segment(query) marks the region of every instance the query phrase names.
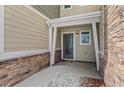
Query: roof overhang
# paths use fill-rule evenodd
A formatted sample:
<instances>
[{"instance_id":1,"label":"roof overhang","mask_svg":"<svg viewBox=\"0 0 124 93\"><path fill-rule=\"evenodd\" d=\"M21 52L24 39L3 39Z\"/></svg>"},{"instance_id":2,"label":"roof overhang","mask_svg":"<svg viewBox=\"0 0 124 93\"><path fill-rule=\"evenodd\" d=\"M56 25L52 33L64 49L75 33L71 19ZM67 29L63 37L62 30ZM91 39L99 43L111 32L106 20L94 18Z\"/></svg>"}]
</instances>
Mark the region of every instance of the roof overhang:
<instances>
[{"instance_id":1,"label":"roof overhang","mask_svg":"<svg viewBox=\"0 0 124 93\"><path fill-rule=\"evenodd\" d=\"M99 19L100 15L101 17L101 11L96 11L98 12L93 12L82 14L71 16L58 18L54 19L51 19L45 22L48 22L46 23L52 26L53 27L58 27L71 26L76 25L89 24L95 22L99 22L100 17Z\"/></svg>"}]
</instances>

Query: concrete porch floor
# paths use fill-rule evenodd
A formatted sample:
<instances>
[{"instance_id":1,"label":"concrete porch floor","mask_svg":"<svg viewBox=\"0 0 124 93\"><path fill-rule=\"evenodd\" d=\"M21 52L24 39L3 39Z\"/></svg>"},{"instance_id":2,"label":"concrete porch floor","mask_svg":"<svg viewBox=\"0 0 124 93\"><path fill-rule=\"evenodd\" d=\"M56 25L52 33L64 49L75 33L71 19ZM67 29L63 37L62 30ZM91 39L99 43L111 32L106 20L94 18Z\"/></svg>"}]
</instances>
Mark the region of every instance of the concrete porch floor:
<instances>
[{"instance_id":1,"label":"concrete porch floor","mask_svg":"<svg viewBox=\"0 0 124 93\"><path fill-rule=\"evenodd\" d=\"M80 84L81 77L87 76L85 77L90 77L98 79L102 79L101 78L99 74L96 70L96 68L95 63L78 62L70 62L66 61L64 62L58 63L57 65L50 67L47 68L33 75L27 79L23 81L22 82L15 85L14 87L78 87L82 86Z\"/></svg>"}]
</instances>

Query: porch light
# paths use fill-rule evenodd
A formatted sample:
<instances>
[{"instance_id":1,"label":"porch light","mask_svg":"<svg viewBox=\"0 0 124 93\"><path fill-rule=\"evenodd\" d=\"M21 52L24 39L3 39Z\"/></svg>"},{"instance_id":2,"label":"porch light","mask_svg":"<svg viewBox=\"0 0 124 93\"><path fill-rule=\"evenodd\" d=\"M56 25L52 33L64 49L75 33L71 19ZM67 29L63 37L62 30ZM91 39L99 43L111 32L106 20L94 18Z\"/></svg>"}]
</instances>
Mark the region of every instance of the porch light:
<instances>
[{"instance_id":1,"label":"porch light","mask_svg":"<svg viewBox=\"0 0 124 93\"><path fill-rule=\"evenodd\" d=\"M76 33L76 37L80 36L79 35L79 33Z\"/></svg>"}]
</instances>

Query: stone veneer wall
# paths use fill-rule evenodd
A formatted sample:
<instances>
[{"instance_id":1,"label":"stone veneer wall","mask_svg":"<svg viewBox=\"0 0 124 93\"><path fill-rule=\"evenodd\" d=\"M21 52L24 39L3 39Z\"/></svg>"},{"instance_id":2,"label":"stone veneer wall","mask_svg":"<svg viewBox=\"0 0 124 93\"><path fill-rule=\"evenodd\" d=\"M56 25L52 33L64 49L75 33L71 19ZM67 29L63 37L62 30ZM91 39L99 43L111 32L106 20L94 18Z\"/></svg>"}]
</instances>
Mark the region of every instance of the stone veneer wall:
<instances>
[{"instance_id":1,"label":"stone veneer wall","mask_svg":"<svg viewBox=\"0 0 124 93\"><path fill-rule=\"evenodd\" d=\"M107 57L107 52L105 52L105 48L107 51L107 46L106 48L105 44L101 44L101 41L103 43L107 43L106 40L107 42L107 37L104 37L108 35L105 35L105 32L107 32L107 27L106 20L107 20L106 13L107 15L106 11L107 13L106 8L105 6L102 6L100 7L101 13L100 21L99 26L98 38L99 36L98 40L99 38L99 44L100 52L102 52L104 53L104 55L101 53L100 53L99 57L100 55L100 72L103 77L104 77L104 70L107 62L107 58L104 57ZM103 36L102 38L101 40L101 36ZM104 35L101 35L102 34Z\"/></svg>"},{"instance_id":2,"label":"stone veneer wall","mask_svg":"<svg viewBox=\"0 0 124 93\"><path fill-rule=\"evenodd\" d=\"M105 23L103 25L105 26L104 31L104 55L101 55L100 58L100 72L103 74L104 78L104 79L106 86L124 86L124 6L113 6L109 5L111 6L106 6L104 7Z\"/></svg>"},{"instance_id":3,"label":"stone veneer wall","mask_svg":"<svg viewBox=\"0 0 124 93\"><path fill-rule=\"evenodd\" d=\"M0 86L12 86L18 83L32 75L37 72L49 66L49 52L47 53L36 55L25 57L14 59L6 61L0 62ZM61 55L60 54L60 50L59 50L57 51L56 52L56 61L60 61L60 59L59 59Z\"/></svg>"},{"instance_id":4,"label":"stone veneer wall","mask_svg":"<svg viewBox=\"0 0 124 93\"><path fill-rule=\"evenodd\" d=\"M56 50L55 59L56 64L57 63L61 61L61 50Z\"/></svg>"}]
</instances>

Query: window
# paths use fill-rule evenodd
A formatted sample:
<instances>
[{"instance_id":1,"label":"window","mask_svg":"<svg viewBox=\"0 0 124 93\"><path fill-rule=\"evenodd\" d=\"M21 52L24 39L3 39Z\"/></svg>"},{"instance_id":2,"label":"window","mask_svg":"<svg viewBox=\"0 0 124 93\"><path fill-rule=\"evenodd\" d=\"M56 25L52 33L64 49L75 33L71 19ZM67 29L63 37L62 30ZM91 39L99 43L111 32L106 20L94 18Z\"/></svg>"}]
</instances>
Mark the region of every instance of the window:
<instances>
[{"instance_id":1,"label":"window","mask_svg":"<svg viewBox=\"0 0 124 93\"><path fill-rule=\"evenodd\" d=\"M80 34L80 44L83 45L90 45L91 42L90 31L81 31Z\"/></svg>"},{"instance_id":2,"label":"window","mask_svg":"<svg viewBox=\"0 0 124 93\"><path fill-rule=\"evenodd\" d=\"M63 9L64 7L64 11L66 9L71 9L72 6L70 5L64 5Z\"/></svg>"}]
</instances>

